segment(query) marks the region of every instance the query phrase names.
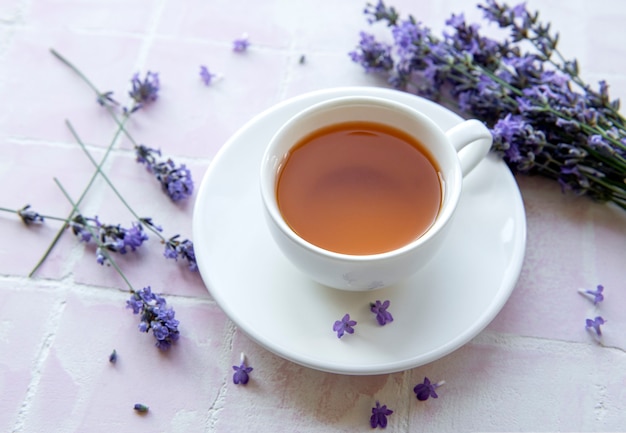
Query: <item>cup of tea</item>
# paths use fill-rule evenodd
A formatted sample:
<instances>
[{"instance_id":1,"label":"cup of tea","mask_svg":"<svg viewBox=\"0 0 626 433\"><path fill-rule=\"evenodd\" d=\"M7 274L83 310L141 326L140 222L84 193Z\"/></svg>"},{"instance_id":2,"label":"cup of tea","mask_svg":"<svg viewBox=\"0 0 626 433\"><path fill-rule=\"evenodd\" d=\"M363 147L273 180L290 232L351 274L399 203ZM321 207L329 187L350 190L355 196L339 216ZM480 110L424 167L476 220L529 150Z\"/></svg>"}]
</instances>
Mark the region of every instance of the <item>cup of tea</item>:
<instances>
[{"instance_id":1,"label":"cup of tea","mask_svg":"<svg viewBox=\"0 0 626 433\"><path fill-rule=\"evenodd\" d=\"M492 144L492 135L479 120L467 120L444 132L424 113L401 103L378 97L347 95L315 104L294 115L276 133L267 145L261 164L260 187L265 216L272 236L282 252L299 270L321 284L342 290L363 291L385 287L407 279L430 261L444 242L462 192L463 177L470 173L487 154Z\"/></svg>"}]
</instances>

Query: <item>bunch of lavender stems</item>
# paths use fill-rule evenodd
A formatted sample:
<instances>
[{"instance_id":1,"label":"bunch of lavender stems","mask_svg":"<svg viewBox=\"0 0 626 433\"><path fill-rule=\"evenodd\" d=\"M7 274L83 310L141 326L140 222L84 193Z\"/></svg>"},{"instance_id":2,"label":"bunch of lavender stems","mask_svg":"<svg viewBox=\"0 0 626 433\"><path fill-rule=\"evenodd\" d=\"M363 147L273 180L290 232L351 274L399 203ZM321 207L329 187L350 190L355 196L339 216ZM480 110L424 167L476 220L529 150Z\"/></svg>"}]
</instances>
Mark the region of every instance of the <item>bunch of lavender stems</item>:
<instances>
[{"instance_id":1,"label":"bunch of lavender stems","mask_svg":"<svg viewBox=\"0 0 626 433\"><path fill-rule=\"evenodd\" d=\"M88 224L83 227L89 232L91 238L95 240L101 253L108 263L110 263L126 284L129 292L132 295L126 306L133 309L133 313L137 314L141 313L141 320L139 326L139 330L146 333L151 329L156 340L156 347L163 351L169 350L179 337L179 333L178 329L179 321L175 317L175 313L173 309L167 306L167 302L163 297L153 294L149 286L137 291L116 262L111 256L107 250L106 246L101 243L98 236ZM74 201L58 179L53 179L71 205L74 210L80 214L78 208L78 204Z\"/></svg>"},{"instance_id":2,"label":"bunch of lavender stems","mask_svg":"<svg viewBox=\"0 0 626 433\"><path fill-rule=\"evenodd\" d=\"M601 81L596 91L580 77L577 60L566 60L558 49L558 34L550 32L550 24L541 23L538 12L530 13L523 4L511 7L493 0L478 5L488 23L495 24L509 34L502 42L482 35L478 24L467 24L463 15L454 15L446 21L447 29L439 38L427 27L412 16L402 19L395 8L386 6L383 1L367 5L365 12L370 24L378 22L386 24L391 33L392 44L378 40L371 34L362 31L359 45L349 56L369 72L381 74L394 88L413 93L441 103L465 116L479 118L490 128L494 139L493 151L499 154L514 172L542 175L558 181L563 190L586 196L601 202L610 202L626 210L626 123L619 111L619 101L609 99L607 82Z\"/></svg>"},{"instance_id":3,"label":"bunch of lavender stems","mask_svg":"<svg viewBox=\"0 0 626 433\"><path fill-rule=\"evenodd\" d=\"M67 127L95 167L95 171L67 217L64 221L66 222L59 230L44 254L29 274L32 277L47 258L67 227L67 223L76 215L76 207L80 205L93 184L98 175L102 176L129 211L136 217L138 222L156 234L166 246L166 256L170 258L176 258L182 251L177 251L177 247L181 245L181 241L176 240L177 236L167 240L160 234L160 229L152 224L150 219L144 218L139 218L113 185L106 175L101 170L114 146L123 132L137 150L146 147L138 145L131 135L126 129L125 125L131 115L147 103L155 100L158 89L158 79L154 78L154 82L149 82L148 77L142 84L137 77L133 77L133 90L131 94L133 101L131 107L122 109L121 119L117 114L115 109L118 104L112 97L112 92L102 92L76 67L54 49L50 49L51 54L75 72L95 93L99 104L104 107L118 126L100 162L96 162L86 148L69 121L66 122ZM189 190L168 192L171 198L176 200L187 197L193 189L192 180L184 166L178 168L169 160L167 166L172 168L176 171L186 171L188 177L177 183L189 188ZM193 246L184 244L182 253L187 257L187 250L193 255ZM195 258L189 255L190 269L195 268ZM157 77L154 73L151 77Z\"/></svg>"}]
</instances>

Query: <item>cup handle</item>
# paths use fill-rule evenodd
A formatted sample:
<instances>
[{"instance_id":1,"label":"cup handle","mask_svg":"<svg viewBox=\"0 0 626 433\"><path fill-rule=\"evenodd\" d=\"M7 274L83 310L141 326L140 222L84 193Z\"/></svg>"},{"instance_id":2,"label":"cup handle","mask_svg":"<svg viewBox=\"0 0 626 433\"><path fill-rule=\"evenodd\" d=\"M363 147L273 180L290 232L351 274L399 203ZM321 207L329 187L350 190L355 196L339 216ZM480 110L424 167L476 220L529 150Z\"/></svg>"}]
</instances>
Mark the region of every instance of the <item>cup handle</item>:
<instances>
[{"instance_id":1,"label":"cup handle","mask_svg":"<svg viewBox=\"0 0 626 433\"><path fill-rule=\"evenodd\" d=\"M470 119L459 124L446 131L445 134L450 142L456 150L458 155L461 167L462 173L464 177L472 171L485 157L488 153L492 145L493 138L490 132L483 123L475 119Z\"/></svg>"}]
</instances>

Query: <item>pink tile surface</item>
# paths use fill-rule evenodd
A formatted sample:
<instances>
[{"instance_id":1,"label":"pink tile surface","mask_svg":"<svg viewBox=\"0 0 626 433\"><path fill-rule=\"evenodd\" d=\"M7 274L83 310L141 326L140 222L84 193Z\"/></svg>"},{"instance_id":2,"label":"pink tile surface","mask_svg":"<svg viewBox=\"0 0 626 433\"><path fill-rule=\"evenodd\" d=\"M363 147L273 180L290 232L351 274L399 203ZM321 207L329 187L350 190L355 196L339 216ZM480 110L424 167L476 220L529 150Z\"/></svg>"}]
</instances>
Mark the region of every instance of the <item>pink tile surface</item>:
<instances>
[{"instance_id":1,"label":"pink tile surface","mask_svg":"<svg viewBox=\"0 0 626 433\"><path fill-rule=\"evenodd\" d=\"M27 276L62 224L49 219L44 226L25 227L14 213L0 213L0 431L15 432L310 432L370 432L368 420L376 399L392 408L388 432L578 431L617 432L626 427L626 332L624 266L626 255L626 212L562 193L556 183L543 179L517 176L527 216L527 249L520 277L508 302L485 330L462 348L432 363L403 372L372 376L344 376L317 371L285 360L249 339L231 322L207 290L199 274L163 256L163 246L155 233L138 251L114 258L134 288L149 286L165 296L180 321L180 341L166 354L155 349L153 335L137 332L139 318L126 308L128 286L113 267L96 264L94 247L79 243L68 230L33 279ZM48 52L52 47L74 62L102 92L111 90L123 106L129 104L130 79L134 73L159 72L161 88L157 102L133 114L125 126L136 142L155 148L190 169L197 187L222 145L253 117L283 100L313 90L349 85L386 86L351 62L347 54L357 43L360 29L385 34L385 29L368 26L362 12L366 1L196 0L147 2L136 0L52 1L0 0L0 207L18 209L29 203L41 214L66 218L71 207L52 179L57 176L75 200L95 171L64 123L68 118L97 161L116 135L116 123L95 100L95 92ZM529 0L527 4L560 31L563 55L580 61L583 75L591 84L606 78L614 98L626 97L626 64L622 39L626 4L618 0ZM166 239L176 234L191 239L195 195L184 203L172 203L149 172L136 163L130 139L116 138L103 170L140 217L152 217ZM451 13L464 13L470 21L481 17L480 11L465 0L400 0L388 3L439 31ZM103 180L98 177L79 208L86 215L127 227L135 220ZM437 398L419 403L411 389L425 378L446 381ZM248 386L233 385L232 374L242 352L254 368ZM585 328L585 319L600 315L607 319L601 341ZM595 287L604 284L606 300L597 306L576 291ZM251 43L247 53L232 52L232 40L248 32ZM205 87L198 74L202 64L220 77ZM135 403L145 403L151 410L142 416L132 410ZM113 348L119 355L116 365L107 361ZM245 260L235 265L246 273Z\"/></svg>"}]
</instances>

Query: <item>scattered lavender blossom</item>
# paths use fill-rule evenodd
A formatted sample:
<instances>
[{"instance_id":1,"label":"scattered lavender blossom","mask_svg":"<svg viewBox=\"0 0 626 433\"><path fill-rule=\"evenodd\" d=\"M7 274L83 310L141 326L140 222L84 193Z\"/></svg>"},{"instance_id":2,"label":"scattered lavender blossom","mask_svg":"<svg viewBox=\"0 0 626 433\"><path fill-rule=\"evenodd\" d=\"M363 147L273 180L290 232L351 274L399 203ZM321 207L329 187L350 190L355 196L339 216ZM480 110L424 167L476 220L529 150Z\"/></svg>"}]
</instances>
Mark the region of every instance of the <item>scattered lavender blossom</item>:
<instances>
[{"instance_id":1,"label":"scattered lavender blossom","mask_svg":"<svg viewBox=\"0 0 626 433\"><path fill-rule=\"evenodd\" d=\"M370 418L370 424L372 428L380 427L384 429L387 425L388 421L386 416L393 414L393 410L388 409L386 405L382 405L376 400L376 406L372 408L372 414Z\"/></svg>"},{"instance_id":2,"label":"scattered lavender blossom","mask_svg":"<svg viewBox=\"0 0 626 433\"><path fill-rule=\"evenodd\" d=\"M246 365L245 356L242 352L241 357L240 364L239 366L235 365L232 367L235 372L233 375L233 383L237 385L241 384L242 385L246 385L249 380L249 374L253 371L252 367Z\"/></svg>"},{"instance_id":3,"label":"scattered lavender blossom","mask_svg":"<svg viewBox=\"0 0 626 433\"><path fill-rule=\"evenodd\" d=\"M416 393L416 398L421 401L426 401L430 397L434 398L438 398L438 394L434 391L439 387L445 384L445 381L440 381L434 384L432 384L430 380L425 376L423 383L420 383L415 386L413 391Z\"/></svg>"},{"instance_id":4,"label":"scattered lavender blossom","mask_svg":"<svg viewBox=\"0 0 626 433\"><path fill-rule=\"evenodd\" d=\"M601 81L596 91L579 77L577 60L564 60L557 48L558 35L550 33L550 25L539 22L539 14L529 12L523 4L512 7L489 0L479 6L487 21L509 32L510 37L500 42L482 35L478 24L467 24L463 15L453 15L445 22L448 27L439 38L426 26L411 16L401 20L396 10L388 6L381 0L365 9L368 23L384 22L390 30L394 43L379 42L372 34L362 32L356 49L349 54L353 61L360 64L368 72L382 75L393 87L437 101L444 101L457 111L484 121L491 130L494 140L493 149L515 172L540 174L558 181L563 190L590 197L598 201L609 201L626 210L626 127L626 121L619 112L619 101L609 99L607 82Z\"/></svg>"},{"instance_id":5,"label":"scattered lavender blossom","mask_svg":"<svg viewBox=\"0 0 626 433\"><path fill-rule=\"evenodd\" d=\"M600 316L598 316L593 319L586 319L586 326L585 324L586 329L591 329L595 332L598 337L602 337L601 325L604 325L607 321Z\"/></svg>"},{"instance_id":6,"label":"scattered lavender blossom","mask_svg":"<svg viewBox=\"0 0 626 433\"><path fill-rule=\"evenodd\" d=\"M26 205L21 209L17 211L18 214L22 221L26 225L35 224L39 224L44 222L44 217L38 213L34 211L30 210L31 205Z\"/></svg>"},{"instance_id":7,"label":"scattered lavender blossom","mask_svg":"<svg viewBox=\"0 0 626 433\"><path fill-rule=\"evenodd\" d=\"M579 290L579 293L584 294L582 295L593 297L593 301L594 305L596 305L604 300L604 297L603 292L604 288L603 285L597 285L597 289L596 290L582 289Z\"/></svg>"},{"instance_id":8,"label":"scattered lavender blossom","mask_svg":"<svg viewBox=\"0 0 626 433\"><path fill-rule=\"evenodd\" d=\"M175 319L175 313L173 309L167 306L166 300L162 297L152 293L150 285L138 291L134 291L127 303L127 308L131 308L134 314L141 314L139 328L140 332L147 332L152 329L153 335L157 341L155 345L161 350L168 350L179 337L179 333L178 329L179 321Z\"/></svg>"},{"instance_id":9,"label":"scattered lavender blossom","mask_svg":"<svg viewBox=\"0 0 626 433\"><path fill-rule=\"evenodd\" d=\"M187 239L180 241L178 239L180 235L175 235L165 243L164 257L176 260L179 258L186 260L190 271L194 272L198 270L193 243L193 242Z\"/></svg>"},{"instance_id":10,"label":"scattered lavender blossom","mask_svg":"<svg viewBox=\"0 0 626 433\"><path fill-rule=\"evenodd\" d=\"M193 194L194 184L190 170L183 164L178 166L170 159L163 161L159 161L161 154L160 150L154 149L143 145L139 145L135 147L136 158L137 162L144 164L149 172L153 173L162 186L163 191L174 201L179 201L188 198Z\"/></svg>"},{"instance_id":11,"label":"scattered lavender blossom","mask_svg":"<svg viewBox=\"0 0 626 433\"><path fill-rule=\"evenodd\" d=\"M131 79L132 88L129 92L130 97L136 102L130 112L134 112L155 101L158 97L158 93L160 89L160 83L158 73L155 73L148 71L144 77L143 81L139 78L139 74L137 72Z\"/></svg>"},{"instance_id":12,"label":"scattered lavender blossom","mask_svg":"<svg viewBox=\"0 0 626 433\"><path fill-rule=\"evenodd\" d=\"M213 81L216 77L216 74L211 73L206 66L202 65L200 67L200 77L203 82L206 86L209 86Z\"/></svg>"},{"instance_id":13,"label":"scattered lavender blossom","mask_svg":"<svg viewBox=\"0 0 626 433\"><path fill-rule=\"evenodd\" d=\"M247 33L244 33L241 37L234 40L233 43L233 51L238 52L242 52L246 51L250 44L249 39Z\"/></svg>"},{"instance_id":14,"label":"scattered lavender blossom","mask_svg":"<svg viewBox=\"0 0 626 433\"><path fill-rule=\"evenodd\" d=\"M108 359L111 364L115 364L117 361L118 356L116 350L114 349L110 355Z\"/></svg>"},{"instance_id":15,"label":"scattered lavender blossom","mask_svg":"<svg viewBox=\"0 0 626 433\"><path fill-rule=\"evenodd\" d=\"M392 315L387 311L390 305L390 300L385 300L382 304L380 300L376 300L375 303L370 303L370 311L376 314L376 318L379 324L379 325L383 326L388 323L392 322L394 320Z\"/></svg>"},{"instance_id":16,"label":"scattered lavender blossom","mask_svg":"<svg viewBox=\"0 0 626 433\"><path fill-rule=\"evenodd\" d=\"M343 333L354 334L354 327L358 323L355 321L350 319L350 314L345 314L342 319L335 322L333 326L333 331L337 332L337 337L340 338L345 334Z\"/></svg>"},{"instance_id":17,"label":"scattered lavender blossom","mask_svg":"<svg viewBox=\"0 0 626 433\"><path fill-rule=\"evenodd\" d=\"M136 403L133 408L137 413L145 414L146 413L149 411L149 407L145 405L140 403Z\"/></svg>"},{"instance_id":18,"label":"scattered lavender blossom","mask_svg":"<svg viewBox=\"0 0 626 433\"><path fill-rule=\"evenodd\" d=\"M127 229L117 225L102 224L99 220L97 216L93 218L88 218L79 214L72 219L69 223L70 228L80 241L87 243L93 240L92 233L98 237L98 246L96 250L96 261L102 265L106 262L106 256L103 251L104 248L108 252L116 252L122 254L126 254L129 250L136 251L148 238L140 223L132 223L131 228Z\"/></svg>"}]
</instances>

